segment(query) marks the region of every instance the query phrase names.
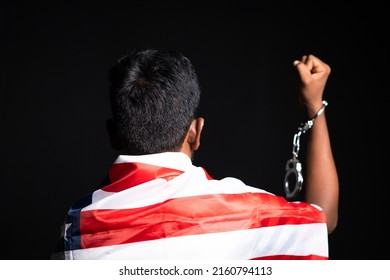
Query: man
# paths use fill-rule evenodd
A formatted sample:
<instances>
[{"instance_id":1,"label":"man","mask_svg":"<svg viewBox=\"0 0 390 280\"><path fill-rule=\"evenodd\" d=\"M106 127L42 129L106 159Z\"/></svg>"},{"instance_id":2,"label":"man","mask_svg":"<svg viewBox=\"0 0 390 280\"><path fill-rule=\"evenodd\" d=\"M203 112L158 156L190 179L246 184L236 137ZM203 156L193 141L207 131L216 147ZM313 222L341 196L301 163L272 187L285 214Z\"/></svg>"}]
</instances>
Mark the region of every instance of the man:
<instances>
[{"instance_id":1,"label":"man","mask_svg":"<svg viewBox=\"0 0 390 280\"><path fill-rule=\"evenodd\" d=\"M52 258L79 259L305 259L328 259L328 235L336 228L338 213L338 178L331 148L322 98L327 79L331 68L314 55L304 56L293 62L300 79L300 101L309 118L315 117L315 122L308 132L305 190L305 202L292 202L256 187L249 186L237 178L212 179L203 168L192 165L193 152L199 148L204 119L196 115L200 97L200 90L196 73L189 59L177 52L147 49L121 57L110 71L110 96L113 116L107 125L113 147L122 153L113 164L101 188L81 199L71 207L64 225L61 245Z\"/></svg>"}]
</instances>

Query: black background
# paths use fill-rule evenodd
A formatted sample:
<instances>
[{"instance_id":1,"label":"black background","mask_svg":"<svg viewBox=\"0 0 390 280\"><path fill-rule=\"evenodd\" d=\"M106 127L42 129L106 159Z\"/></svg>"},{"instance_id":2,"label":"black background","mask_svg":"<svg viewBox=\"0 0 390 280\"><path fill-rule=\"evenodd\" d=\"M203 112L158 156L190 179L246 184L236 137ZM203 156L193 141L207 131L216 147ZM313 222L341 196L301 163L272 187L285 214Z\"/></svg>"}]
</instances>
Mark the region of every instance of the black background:
<instances>
[{"instance_id":1,"label":"black background","mask_svg":"<svg viewBox=\"0 0 390 280\"><path fill-rule=\"evenodd\" d=\"M148 47L179 50L190 58L197 70L202 88L201 113L206 119L200 150L195 154L194 164L205 167L215 179L234 175L249 184L282 195L285 161L291 157L292 138L300 123L305 119L298 106L292 62L304 54L314 53L333 68L323 97L330 103L326 110L333 148L340 179L340 208L339 225L330 238L330 259L386 259L388 209L386 199L388 184L385 160L387 152L386 113L388 88L378 85L387 81L378 78L378 70L371 61L381 62L386 54L376 35L379 28L370 19L381 11L381 7L351 7L346 5L309 7L261 4L257 1L223 1L203 2L165 1L83 2L55 1L42 4L35 1L23 3L2 1L0 8L0 119L1 123L0 214L0 259L48 259L59 235L59 228L71 203L81 196L97 188L117 154L110 146L105 128L105 121L109 116L107 71L116 59L131 49ZM302 154L306 142L302 139Z\"/></svg>"}]
</instances>

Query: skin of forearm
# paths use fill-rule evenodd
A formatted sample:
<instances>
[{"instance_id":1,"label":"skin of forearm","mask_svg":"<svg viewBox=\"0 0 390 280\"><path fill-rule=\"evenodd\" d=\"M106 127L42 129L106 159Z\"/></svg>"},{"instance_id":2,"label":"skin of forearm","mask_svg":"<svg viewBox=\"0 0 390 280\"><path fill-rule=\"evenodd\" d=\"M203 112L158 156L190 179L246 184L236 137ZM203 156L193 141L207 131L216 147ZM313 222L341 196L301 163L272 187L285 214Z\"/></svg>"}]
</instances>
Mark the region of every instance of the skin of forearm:
<instances>
[{"instance_id":1,"label":"skin of forearm","mask_svg":"<svg viewBox=\"0 0 390 280\"><path fill-rule=\"evenodd\" d=\"M307 167L304 187L305 191L305 200L310 203L316 204L322 208L326 214L327 220L328 233L332 233L337 225L338 215L338 205L339 191L338 176L331 148L331 146L325 114L321 114L316 120L308 135L306 163Z\"/></svg>"}]
</instances>

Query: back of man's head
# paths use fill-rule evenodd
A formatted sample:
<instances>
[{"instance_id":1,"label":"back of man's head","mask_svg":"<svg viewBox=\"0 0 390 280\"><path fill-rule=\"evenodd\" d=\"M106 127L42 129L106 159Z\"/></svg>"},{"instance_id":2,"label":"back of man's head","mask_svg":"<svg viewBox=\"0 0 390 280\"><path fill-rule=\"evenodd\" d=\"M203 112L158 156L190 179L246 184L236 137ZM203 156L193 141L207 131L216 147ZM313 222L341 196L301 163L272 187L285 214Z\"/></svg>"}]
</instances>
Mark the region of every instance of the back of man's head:
<instances>
[{"instance_id":1,"label":"back of man's head","mask_svg":"<svg viewBox=\"0 0 390 280\"><path fill-rule=\"evenodd\" d=\"M119 59L111 69L109 78L110 86L110 95L114 126L123 151L127 154L139 155L179 150L192 120L195 116L200 100L200 89L197 76L190 60L179 53L174 51L147 49L126 55Z\"/></svg>"}]
</instances>

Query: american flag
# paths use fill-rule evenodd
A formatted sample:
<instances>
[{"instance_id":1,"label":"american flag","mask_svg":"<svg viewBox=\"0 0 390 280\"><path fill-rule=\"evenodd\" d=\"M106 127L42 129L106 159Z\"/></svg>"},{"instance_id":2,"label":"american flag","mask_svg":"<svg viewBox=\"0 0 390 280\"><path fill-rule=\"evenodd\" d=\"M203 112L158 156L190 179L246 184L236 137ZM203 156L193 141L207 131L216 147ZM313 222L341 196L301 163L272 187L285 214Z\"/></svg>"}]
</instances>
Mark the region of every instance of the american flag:
<instances>
[{"instance_id":1,"label":"american flag","mask_svg":"<svg viewBox=\"0 0 390 280\"><path fill-rule=\"evenodd\" d=\"M246 185L240 180L231 177L215 180L201 167L194 166L188 156L182 153L170 152L166 153L136 156L119 156L110 169L103 187L81 199L70 208L62 233L61 250L53 254L53 258L78 259L132 259L136 260L159 259L199 259L242 260L265 259L328 259L328 238L324 213L317 206L302 202L288 202L284 198L255 187Z\"/></svg>"}]
</instances>

